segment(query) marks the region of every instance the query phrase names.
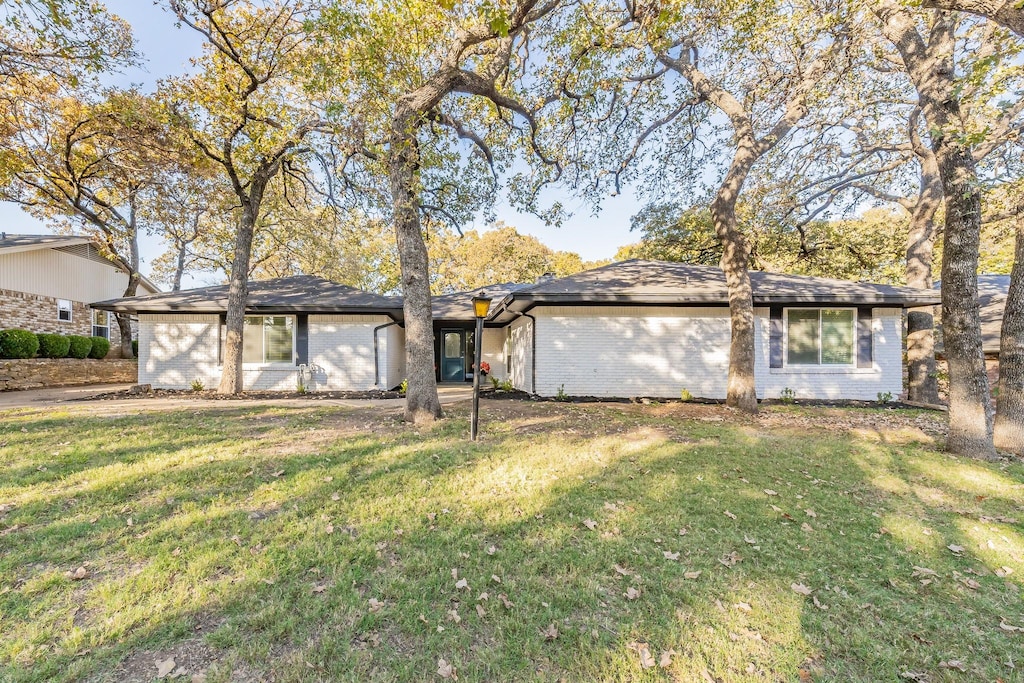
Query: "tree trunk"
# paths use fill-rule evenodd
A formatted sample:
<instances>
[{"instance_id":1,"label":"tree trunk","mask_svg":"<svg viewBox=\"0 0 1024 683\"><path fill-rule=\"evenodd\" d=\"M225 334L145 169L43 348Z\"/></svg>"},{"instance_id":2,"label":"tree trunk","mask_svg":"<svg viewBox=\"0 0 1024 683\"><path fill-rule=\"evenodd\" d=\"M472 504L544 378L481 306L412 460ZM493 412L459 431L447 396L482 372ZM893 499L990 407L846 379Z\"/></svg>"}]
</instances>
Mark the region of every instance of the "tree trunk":
<instances>
[{"instance_id":1,"label":"tree trunk","mask_svg":"<svg viewBox=\"0 0 1024 683\"><path fill-rule=\"evenodd\" d=\"M128 359L135 357L132 341L131 319L128 314L115 314L115 318L117 322L120 338L121 357ZM129 272L129 280L128 285L125 290L123 296L128 297L132 297L136 296L138 287L141 277L140 273L136 271Z\"/></svg>"},{"instance_id":2,"label":"tree trunk","mask_svg":"<svg viewBox=\"0 0 1024 683\"><path fill-rule=\"evenodd\" d=\"M919 34L913 17L906 8L892 0L881 0L872 9L882 22L882 31L898 50L919 96L942 184L945 206L944 244L942 268L942 317L944 345L950 376L949 401L949 425L946 446L949 451L971 457L994 458L991 399L982 349L977 292L977 271L980 241L981 209L975 162L965 138L965 128L954 84L955 25L945 13L936 13L927 41Z\"/></svg>"},{"instance_id":3,"label":"tree trunk","mask_svg":"<svg viewBox=\"0 0 1024 683\"><path fill-rule=\"evenodd\" d=\"M248 200L243 202L243 209L238 230L235 237L234 253L229 283L227 308L225 320L225 345L222 374L218 390L219 394L237 394L243 390L242 356L244 327L248 290L249 267L255 226L266 182L254 178L251 183Z\"/></svg>"},{"instance_id":4,"label":"tree trunk","mask_svg":"<svg viewBox=\"0 0 1024 683\"><path fill-rule=\"evenodd\" d=\"M175 270L172 283L172 291L176 292L180 291L187 255L187 244L183 242L178 247L178 251L176 257Z\"/></svg>"},{"instance_id":5,"label":"tree trunk","mask_svg":"<svg viewBox=\"0 0 1024 683\"><path fill-rule=\"evenodd\" d=\"M1014 258L1009 289L1007 294L1001 329L997 404L994 431L994 442L997 449L1024 455L1024 222L1018 217Z\"/></svg>"},{"instance_id":6,"label":"tree trunk","mask_svg":"<svg viewBox=\"0 0 1024 683\"><path fill-rule=\"evenodd\" d=\"M906 255L906 281L908 286L923 289L931 289L933 285L932 268L935 233L934 218L942 202L942 185L934 157L930 152L921 158L921 187L918 200L911 216ZM913 401L932 404L939 403L938 387L934 349L934 310L930 307L910 310L907 317L908 398Z\"/></svg>"},{"instance_id":7,"label":"tree trunk","mask_svg":"<svg viewBox=\"0 0 1024 683\"><path fill-rule=\"evenodd\" d=\"M731 166L710 208L716 231L723 248L721 267L725 274L728 291L731 325L731 336L727 394L727 405L749 413L756 413L758 409L755 381L755 348L752 291L748 268L750 252L749 243L737 226L736 203L745 178L757 157L753 150L753 143L741 140Z\"/></svg>"},{"instance_id":8,"label":"tree trunk","mask_svg":"<svg viewBox=\"0 0 1024 683\"><path fill-rule=\"evenodd\" d=\"M1008 28L1019 36L1024 37L1024 10L1019 3L1013 0L924 0L921 5L926 8L966 12L982 16Z\"/></svg>"},{"instance_id":9,"label":"tree trunk","mask_svg":"<svg viewBox=\"0 0 1024 683\"><path fill-rule=\"evenodd\" d=\"M442 416L434 370L434 348L433 325L430 293L428 256L419 221L417 168L420 164L412 114L396 116L393 125L390 154L388 161L390 185L393 203L393 217L400 262L403 291L406 345L407 392L405 416L406 420L418 424L428 424Z\"/></svg>"},{"instance_id":10,"label":"tree trunk","mask_svg":"<svg viewBox=\"0 0 1024 683\"><path fill-rule=\"evenodd\" d=\"M939 136L936 143L936 157L943 183L946 208L942 270L942 318L944 347L950 375L948 449L957 454L988 459L994 457L991 398L982 348L977 287L977 270L980 245L981 207L974 161L969 149L952 135ZM957 107L953 99L939 105Z\"/></svg>"}]
</instances>

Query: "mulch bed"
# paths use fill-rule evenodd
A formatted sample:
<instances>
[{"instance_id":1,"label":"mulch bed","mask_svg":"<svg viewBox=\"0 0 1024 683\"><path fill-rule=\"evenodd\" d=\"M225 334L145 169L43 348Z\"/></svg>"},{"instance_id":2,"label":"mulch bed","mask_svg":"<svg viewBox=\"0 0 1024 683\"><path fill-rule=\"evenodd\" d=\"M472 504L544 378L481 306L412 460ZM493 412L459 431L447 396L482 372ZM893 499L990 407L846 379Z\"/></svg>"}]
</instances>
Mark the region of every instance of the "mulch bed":
<instances>
[{"instance_id":1,"label":"mulch bed","mask_svg":"<svg viewBox=\"0 0 1024 683\"><path fill-rule=\"evenodd\" d=\"M316 392L278 391L247 391L237 394L220 394L213 390L196 391L177 389L158 389L145 392L127 390L115 391L74 399L78 401L95 401L137 399L166 398L202 400L244 401L249 400L304 399L313 401L335 399L393 399L404 398L399 391L330 391Z\"/></svg>"}]
</instances>

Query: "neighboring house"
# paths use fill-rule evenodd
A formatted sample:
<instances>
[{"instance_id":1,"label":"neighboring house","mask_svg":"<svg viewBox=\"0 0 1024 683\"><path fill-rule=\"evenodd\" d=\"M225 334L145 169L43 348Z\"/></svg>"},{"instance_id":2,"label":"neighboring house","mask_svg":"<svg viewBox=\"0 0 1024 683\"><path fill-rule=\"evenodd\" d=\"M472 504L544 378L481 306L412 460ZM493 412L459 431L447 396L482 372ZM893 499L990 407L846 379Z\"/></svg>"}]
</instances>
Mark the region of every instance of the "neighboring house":
<instances>
[{"instance_id":1,"label":"neighboring house","mask_svg":"<svg viewBox=\"0 0 1024 683\"><path fill-rule=\"evenodd\" d=\"M566 395L678 397L684 388L696 397L725 398L727 384L730 329L727 288L720 268L633 259L559 279L550 278L531 285L498 285L483 289L494 297L483 340L483 357L495 378L509 378L517 389L545 396ZM933 291L752 271L755 325L757 393L761 398L776 398L787 388L799 398L875 400L879 393L902 393L902 309L936 305L940 297ZM304 276L251 283L249 306L252 334L246 334L245 387L293 389L300 365L312 368L311 389L365 389L394 387L405 376L401 299L374 295L323 280ZM97 307L140 315L140 382L181 389L197 378L209 386L219 379L223 312L226 307L226 287L209 288L96 303ZM464 381L473 369L470 292L433 298L438 379Z\"/></svg>"},{"instance_id":2,"label":"neighboring house","mask_svg":"<svg viewBox=\"0 0 1024 683\"><path fill-rule=\"evenodd\" d=\"M128 283L128 275L113 262L101 256L95 242L88 236L50 235L14 235L0 232L0 329L22 328L37 332L100 336L110 339L113 354L119 351L120 335L116 321L106 310L91 308L88 302L122 296ZM139 286L139 294L150 294L160 290L144 278Z\"/></svg>"}]
</instances>

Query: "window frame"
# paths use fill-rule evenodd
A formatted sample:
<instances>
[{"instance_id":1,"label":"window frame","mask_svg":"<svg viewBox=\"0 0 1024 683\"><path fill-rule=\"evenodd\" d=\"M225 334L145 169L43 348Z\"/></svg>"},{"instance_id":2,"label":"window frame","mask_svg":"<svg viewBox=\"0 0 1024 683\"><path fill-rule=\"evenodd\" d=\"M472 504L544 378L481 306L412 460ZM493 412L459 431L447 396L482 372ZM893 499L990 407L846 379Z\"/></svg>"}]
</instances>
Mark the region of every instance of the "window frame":
<instances>
[{"instance_id":1,"label":"window frame","mask_svg":"<svg viewBox=\"0 0 1024 683\"><path fill-rule=\"evenodd\" d=\"M73 322L73 303L71 300L58 298L57 301L57 318L58 322ZM68 317L65 319L61 317L62 313L66 311ZM66 308L62 305L66 303Z\"/></svg>"},{"instance_id":2,"label":"window frame","mask_svg":"<svg viewBox=\"0 0 1024 683\"><path fill-rule=\"evenodd\" d=\"M248 362L244 360L244 346L243 350L243 368L275 367L297 367L297 316L293 314L257 314L253 315L247 314L244 318L260 318L260 319L281 317L291 320L291 361L265 361L267 348L263 347L263 361L257 362ZM226 328L225 324L219 324L220 336L220 355L219 364L223 366L224 348L226 337ZM262 334L263 326L261 322L260 329Z\"/></svg>"},{"instance_id":3,"label":"window frame","mask_svg":"<svg viewBox=\"0 0 1024 683\"><path fill-rule=\"evenodd\" d=\"M783 368L804 369L820 368L851 369L858 369L858 354L859 312L856 307L842 306L813 306L801 307L783 307L783 337L782 341L783 361ZM822 311L851 311L853 315L851 323L852 332L851 355L851 363L822 363ZM789 359L790 355L789 343L790 323L790 314L792 310L801 311L816 311L818 315L817 363L791 363Z\"/></svg>"},{"instance_id":4,"label":"window frame","mask_svg":"<svg viewBox=\"0 0 1024 683\"><path fill-rule=\"evenodd\" d=\"M101 309L91 309L91 330L92 336L100 336L110 341L110 313ZM100 325L96 323L96 314L100 313L105 314L106 318L106 325ZM97 329L102 329L106 331L106 334L96 334Z\"/></svg>"}]
</instances>

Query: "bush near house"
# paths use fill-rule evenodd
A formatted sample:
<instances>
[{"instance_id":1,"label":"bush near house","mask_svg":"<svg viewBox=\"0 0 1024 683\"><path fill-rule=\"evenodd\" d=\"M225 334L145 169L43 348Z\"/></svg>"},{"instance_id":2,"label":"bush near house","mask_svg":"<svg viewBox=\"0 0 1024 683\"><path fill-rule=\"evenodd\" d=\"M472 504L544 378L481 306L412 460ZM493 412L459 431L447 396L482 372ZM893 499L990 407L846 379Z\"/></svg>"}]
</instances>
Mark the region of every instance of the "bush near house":
<instances>
[{"instance_id":1,"label":"bush near house","mask_svg":"<svg viewBox=\"0 0 1024 683\"><path fill-rule=\"evenodd\" d=\"M93 347L93 340L89 337L78 335L69 335L68 339L70 343L67 357L78 359L84 359L88 357Z\"/></svg>"},{"instance_id":2,"label":"bush near house","mask_svg":"<svg viewBox=\"0 0 1024 683\"><path fill-rule=\"evenodd\" d=\"M110 347L110 343L106 338L97 336L91 337L92 347L88 357L95 359L101 359L105 358L109 351Z\"/></svg>"},{"instance_id":3,"label":"bush near house","mask_svg":"<svg viewBox=\"0 0 1024 683\"><path fill-rule=\"evenodd\" d=\"M51 333L40 333L36 335L39 341L38 356L46 358L63 358L68 355L70 347L70 339L64 335Z\"/></svg>"},{"instance_id":4,"label":"bush near house","mask_svg":"<svg viewBox=\"0 0 1024 683\"><path fill-rule=\"evenodd\" d=\"M132 348L133 352L133 354L137 359L138 355L139 344L138 340L133 340L131 343Z\"/></svg>"},{"instance_id":5,"label":"bush near house","mask_svg":"<svg viewBox=\"0 0 1024 683\"><path fill-rule=\"evenodd\" d=\"M16 359L34 358L39 348L39 341L35 333L22 329L0 330L0 358Z\"/></svg>"}]
</instances>

